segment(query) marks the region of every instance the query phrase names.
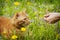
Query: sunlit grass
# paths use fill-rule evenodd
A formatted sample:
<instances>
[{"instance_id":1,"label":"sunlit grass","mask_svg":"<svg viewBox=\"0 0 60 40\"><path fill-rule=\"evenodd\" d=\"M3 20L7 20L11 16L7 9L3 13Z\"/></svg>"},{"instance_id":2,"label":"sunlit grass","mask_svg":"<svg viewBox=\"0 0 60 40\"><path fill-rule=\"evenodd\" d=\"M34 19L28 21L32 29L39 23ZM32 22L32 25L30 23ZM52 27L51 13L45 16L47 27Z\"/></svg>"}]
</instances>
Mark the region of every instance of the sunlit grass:
<instances>
[{"instance_id":1,"label":"sunlit grass","mask_svg":"<svg viewBox=\"0 0 60 40\"><path fill-rule=\"evenodd\" d=\"M45 13L46 15L46 9L48 9L51 13L54 9L55 4L43 4L45 3L41 4L36 2L28 2L24 0L21 2L17 2L19 1L13 2L12 3L9 7L9 5L4 6L3 11L4 16L8 17L12 17L14 13L19 12L25 9L26 9L26 11L29 16L29 18L31 21L30 25L26 28L21 28L21 31L25 32L21 34L25 35L21 38L20 37L20 35L12 35L12 37L10 38L14 39L19 38L18 40L22 39L25 40L58 40L60 36L59 35L55 29L57 29L55 28L59 26L57 25L56 27L56 24L50 24L46 23L43 19ZM5 30L4 33L6 33ZM7 3L6 2L6 4L7 4Z\"/></svg>"}]
</instances>

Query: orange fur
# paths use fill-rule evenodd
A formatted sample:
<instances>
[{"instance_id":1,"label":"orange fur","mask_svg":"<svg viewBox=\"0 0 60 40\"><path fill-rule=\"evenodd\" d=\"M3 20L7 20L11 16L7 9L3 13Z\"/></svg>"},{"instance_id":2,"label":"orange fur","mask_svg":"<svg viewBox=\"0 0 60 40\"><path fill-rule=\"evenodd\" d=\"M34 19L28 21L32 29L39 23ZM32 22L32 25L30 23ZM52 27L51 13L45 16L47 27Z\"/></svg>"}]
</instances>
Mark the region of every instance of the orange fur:
<instances>
[{"instance_id":1,"label":"orange fur","mask_svg":"<svg viewBox=\"0 0 60 40\"><path fill-rule=\"evenodd\" d=\"M26 26L30 23L29 19L26 14L25 12L18 12L20 13L16 13L11 19L4 17L0 16L0 34L5 37L9 38L13 33L11 33L15 31L13 30L17 31L16 34L19 32L20 28ZM3 34L3 30L4 31L8 32L5 34Z\"/></svg>"}]
</instances>

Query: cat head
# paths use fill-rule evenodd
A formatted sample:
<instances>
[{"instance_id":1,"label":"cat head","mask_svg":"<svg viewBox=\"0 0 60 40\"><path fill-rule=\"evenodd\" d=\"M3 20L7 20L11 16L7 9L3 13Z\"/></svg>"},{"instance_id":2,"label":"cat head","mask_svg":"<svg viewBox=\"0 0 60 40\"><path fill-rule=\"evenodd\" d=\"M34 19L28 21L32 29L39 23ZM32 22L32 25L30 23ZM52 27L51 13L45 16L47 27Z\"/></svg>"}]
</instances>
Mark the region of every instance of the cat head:
<instances>
[{"instance_id":1,"label":"cat head","mask_svg":"<svg viewBox=\"0 0 60 40\"><path fill-rule=\"evenodd\" d=\"M19 12L14 15L11 21L11 23L17 27L18 28L24 27L27 26L30 22L30 21L28 17L28 16L24 10L23 12Z\"/></svg>"}]
</instances>

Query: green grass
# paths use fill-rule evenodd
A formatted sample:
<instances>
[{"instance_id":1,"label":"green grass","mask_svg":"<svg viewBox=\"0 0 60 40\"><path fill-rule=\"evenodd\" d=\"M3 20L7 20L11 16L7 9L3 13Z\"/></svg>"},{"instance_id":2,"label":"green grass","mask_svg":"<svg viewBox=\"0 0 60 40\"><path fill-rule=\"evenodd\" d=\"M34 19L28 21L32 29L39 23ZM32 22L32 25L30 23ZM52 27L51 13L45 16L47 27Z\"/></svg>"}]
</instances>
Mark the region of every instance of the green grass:
<instances>
[{"instance_id":1,"label":"green grass","mask_svg":"<svg viewBox=\"0 0 60 40\"><path fill-rule=\"evenodd\" d=\"M27 14L28 14L31 21L30 25L27 27L27 31L23 33L25 34L24 35L23 40L60 40L60 37L58 33L59 29L58 31L58 26L60 29L59 25L60 23L53 24L49 24L43 20L43 18L46 13L47 8L50 12L58 11L57 12L60 10L54 8L57 6L54 4L47 4L43 3L41 4L38 2L32 2L34 1L30 2L31 1L28 2L24 0L23 1L19 1L20 3L20 4L16 6L15 4L14 6L14 1L10 1L10 0L6 2L5 3L5 4L3 8L3 15L7 17L12 17L14 13L22 11L26 9ZM3 39L4 39L4 38L3 37ZM21 37L21 39L22 39L22 38ZM19 40L20 40L20 39L19 38Z\"/></svg>"}]
</instances>

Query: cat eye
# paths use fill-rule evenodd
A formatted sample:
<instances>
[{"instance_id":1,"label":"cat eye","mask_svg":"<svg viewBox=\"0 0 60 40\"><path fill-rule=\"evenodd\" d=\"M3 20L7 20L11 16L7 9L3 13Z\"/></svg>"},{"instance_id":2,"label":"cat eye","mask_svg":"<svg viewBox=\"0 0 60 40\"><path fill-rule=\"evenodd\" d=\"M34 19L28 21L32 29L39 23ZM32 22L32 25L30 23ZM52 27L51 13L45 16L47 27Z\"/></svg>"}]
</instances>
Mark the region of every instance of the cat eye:
<instances>
[{"instance_id":1,"label":"cat eye","mask_svg":"<svg viewBox=\"0 0 60 40\"><path fill-rule=\"evenodd\" d=\"M27 18L24 18L25 21Z\"/></svg>"}]
</instances>

